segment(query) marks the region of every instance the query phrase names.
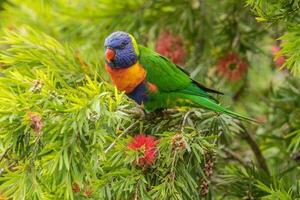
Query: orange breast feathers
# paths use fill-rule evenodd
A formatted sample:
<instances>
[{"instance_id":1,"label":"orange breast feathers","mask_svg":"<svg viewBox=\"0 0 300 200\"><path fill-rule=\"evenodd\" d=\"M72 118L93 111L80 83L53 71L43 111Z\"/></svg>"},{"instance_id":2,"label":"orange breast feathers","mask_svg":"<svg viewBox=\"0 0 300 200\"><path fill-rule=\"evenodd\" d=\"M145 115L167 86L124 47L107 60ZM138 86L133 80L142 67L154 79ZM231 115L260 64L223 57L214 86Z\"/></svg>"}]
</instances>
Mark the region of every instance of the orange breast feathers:
<instances>
[{"instance_id":1,"label":"orange breast feathers","mask_svg":"<svg viewBox=\"0 0 300 200\"><path fill-rule=\"evenodd\" d=\"M133 91L141 82L145 80L146 76L146 71L137 61L137 63L130 67L121 69L123 68L114 69L110 67L106 64L105 67L106 70L109 74L111 78L114 85L116 86L119 91L125 91L127 94Z\"/></svg>"}]
</instances>

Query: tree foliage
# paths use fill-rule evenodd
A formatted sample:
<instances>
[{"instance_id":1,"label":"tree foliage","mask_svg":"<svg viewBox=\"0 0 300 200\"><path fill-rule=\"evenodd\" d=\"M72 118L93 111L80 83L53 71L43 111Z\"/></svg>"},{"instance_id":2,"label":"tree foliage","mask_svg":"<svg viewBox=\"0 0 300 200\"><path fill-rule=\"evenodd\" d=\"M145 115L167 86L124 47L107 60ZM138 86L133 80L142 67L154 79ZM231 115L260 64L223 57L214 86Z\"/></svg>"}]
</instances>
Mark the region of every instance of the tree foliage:
<instances>
[{"instance_id":1,"label":"tree foliage","mask_svg":"<svg viewBox=\"0 0 300 200\"><path fill-rule=\"evenodd\" d=\"M300 41L298 35L299 35L300 29L299 23L300 21L300 1L296 0L290 0L286 1L282 0L269 2L262 0L248 0L248 4L252 7L254 12L258 15L257 20L268 23L272 26L277 26L280 31L277 33L279 38L277 39L282 40L282 49L280 54L285 55L287 58L284 66L291 70L295 74L300 75L300 64L299 55L300 47L299 49Z\"/></svg>"},{"instance_id":2,"label":"tree foliage","mask_svg":"<svg viewBox=\"0 0 300 200\"><path fill-rule=\"evenodd\" d=\"M228 0L224 1L183 0L167 1L126 0L118 1L99 0L83 1L75 0L31 1L10 0L1 2L0 25L0 199L152 199L300 199L299 177L300 139L300 101L299 58L299 1ZM111 85L104 70L103 39L114 30L130 31L140 43L154 49L161 32L167 32L174 38L180 38L186 51L184 67L195 79L227 93L224 97L219 98L224 105L231 105L231 109L264 122L260 124L246 123L199 108L176 108L157 113L142 113L130 99ZM136 135L151 136L155 142L155 158L152 164L140 165L139 160L145 153L143 148L135 150L129 147ZM236 55L245 68L237 80L226 79L219 70L220 62L228 70L236 70L233 60L227 59L229 55ZM273 61L284 55L286 69L279 71ZM272 57L271 47L279 43L276 39L280 39L281 51Z\"/></svg>"}]
</instances>

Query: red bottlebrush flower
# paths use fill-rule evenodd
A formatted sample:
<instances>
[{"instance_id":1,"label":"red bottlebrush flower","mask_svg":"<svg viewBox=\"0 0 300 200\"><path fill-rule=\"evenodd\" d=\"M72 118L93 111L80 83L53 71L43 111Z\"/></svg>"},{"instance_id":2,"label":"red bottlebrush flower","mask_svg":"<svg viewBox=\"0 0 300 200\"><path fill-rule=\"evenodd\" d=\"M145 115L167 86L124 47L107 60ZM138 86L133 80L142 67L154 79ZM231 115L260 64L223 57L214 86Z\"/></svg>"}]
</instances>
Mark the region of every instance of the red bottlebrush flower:
<instances>
[{"instance_id":1,"label":"red bottlebrush flower","mask_svg":"<svg viewBox=\"0 0 300 200\"><path fill-rule=\"evenodd\" d=\"M159 36L156 43L156 51L162 55L165 56L174 62L174 63L179 65L184 64L184 61L186 56L186 52L183 39L179 36L173 34L169 31L164 31L166 32L162 32Z\"/></svg>"},{"instance_id":2,"label":"red bottlebrush flower","mask_svg":"<svg viewBox=\"0 0 300 200\"><path fill-rule=\"evenodd\" d=\"M75 193L79 193L80 191L80 187L78 183L74 182L72 185L72 191Z\"/></svg>"},{"instance_id":3,"label":"red bottlebrush flower","mask_svg":"<svg viewBox=\"0 0 300 200\"><path fill-rule=\"evenodd\" d=\"M277 66L282 66L285 62L285 57L283 56L277 56L279 52L281 49L278 45L273 45L272 48L272 54L274 58L274 60Z\"/></svg>"},{"instance_id":4,"label":"red bottlebrush flower","mask_svg":"<svg viewBox=\"0 0 300 200\"><path fill-rule=\"evenodd\" d=\"M223 75L227 80L232 81L236 81L241 79L246 72L248 67L248 64L241 58L240 58L238 54L233 52L230 52L219 60L218 66L218 70L222 76Z\"/></svg>"},{"instance_id":5,"label":"red bottlebrush flower","mask_svg":"<svg viewBox=\"0 0 300 200\"><path fill-rule=\"evenodd\" d=\"M42 119L41 116L35 113L29 112L28 115L29 119L30 117L31 123L31 127L36 134L39 134L41 132L43 125Z\"/></svg>"},{"instance_id":6,"label":"red bottlebrush flower","mask_svg":"<svg viewBox=\"0 0 300 200\"><path fill-rule=\"evenodd\" d=\"M155 138L151 136L146 136L142 134L138 135L136 135L133 139L128 145L129 150L140 151L142 152L142 156L140 156L137 163L139 166L152 165L156 156L157 152L156 143L157 145L157 140L155 140Z\"/></svg>"}]
</instances>

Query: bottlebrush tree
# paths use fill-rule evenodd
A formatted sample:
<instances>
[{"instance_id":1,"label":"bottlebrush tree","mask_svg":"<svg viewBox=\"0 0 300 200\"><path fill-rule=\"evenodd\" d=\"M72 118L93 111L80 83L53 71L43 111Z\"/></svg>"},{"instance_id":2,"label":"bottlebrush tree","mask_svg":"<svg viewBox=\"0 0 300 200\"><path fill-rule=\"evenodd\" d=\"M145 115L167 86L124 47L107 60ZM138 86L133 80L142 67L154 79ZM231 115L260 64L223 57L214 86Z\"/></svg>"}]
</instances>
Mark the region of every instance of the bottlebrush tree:
<instances>
[{"instance_id":1,"label":"bottlebrush tree","mask_svg":"<svg viewBox=\"0 0 300 200\"><path fill-rule=\"evenodd\" d=\"M85 66L77 59L75 51L62 45L54 39L42 33L29 29L22 29L22 33L8 31L1 43L8 46L0 53L1 61L5 69L0 81L2 91L1 98L1 147L4 152L2 156L1 190L5 196L17 199L79 199L86 198L105 199L114 198L118 199L143 198L155 199L182 198L199 198L208 193L208 181L212 172L211 166L208 170L206 165L212 165L213 159L216 153L218 137L238 133L241 128L229 117L197 109L168 110L164 116L149 118L134 110L132 105L123 94L119 94L112 86L104 82L100 75L95 74L92 78L84 74Z\"/></svg>"},{"instance_id":2,"label":"bottlebrush tree","mask_svg":"<svg viewBox=\"0 0 300 200\"><path fill-rule=\"evenodd\" d=\"M228 0L224 1L182 0L150 1L143 0L101 1L59 0L47 1L9 0L1 2L0 23L0 199L42 199L177 199L296 199L300 197L299 178L299 123L300 81L287 70L274 69L278 58L284 58L283 66L297 74L298 49L297 44L297 1L292 1L284 7L283 1L266 2L253 0L243 1ZM165 110L160 114L143 112L124 94L117 91L108 81L104 68L103 39L114 30L123 30L132 33L140 43L158 51L177 62L195 79L226 93L223 97L216 96L223 104L240 113L257 119L261 124L244 123L230 117L198 108L177 108ZM273 46L280 35L281 42L274 55ZM280 22L267 27L256 21Z\"/></svg>"}]
</instances>

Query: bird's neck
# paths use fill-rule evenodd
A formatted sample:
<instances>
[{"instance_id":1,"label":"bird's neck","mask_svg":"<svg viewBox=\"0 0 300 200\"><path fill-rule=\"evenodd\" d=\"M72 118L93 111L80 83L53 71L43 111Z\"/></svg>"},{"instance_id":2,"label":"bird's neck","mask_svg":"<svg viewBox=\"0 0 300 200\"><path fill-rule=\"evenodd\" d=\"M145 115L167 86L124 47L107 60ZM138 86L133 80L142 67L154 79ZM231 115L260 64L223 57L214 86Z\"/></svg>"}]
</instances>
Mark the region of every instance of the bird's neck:
<instances>
[{"instance_id":1,"label":"bird's neck","mask_svg":"<svg viewBox=\"0 0 300 200\"><path fill-rule=\"evenodd\" d=\"M108 65L106 64L105 68L107 72L108 72L113 83L117 88L119 91L123 91L127 94L133 91L139 84L145 80L146 76L146 70L138 63L140 62L136 62L135 64L129 67L125 68L112 68Z\"/></svg>"}]
</instances>

